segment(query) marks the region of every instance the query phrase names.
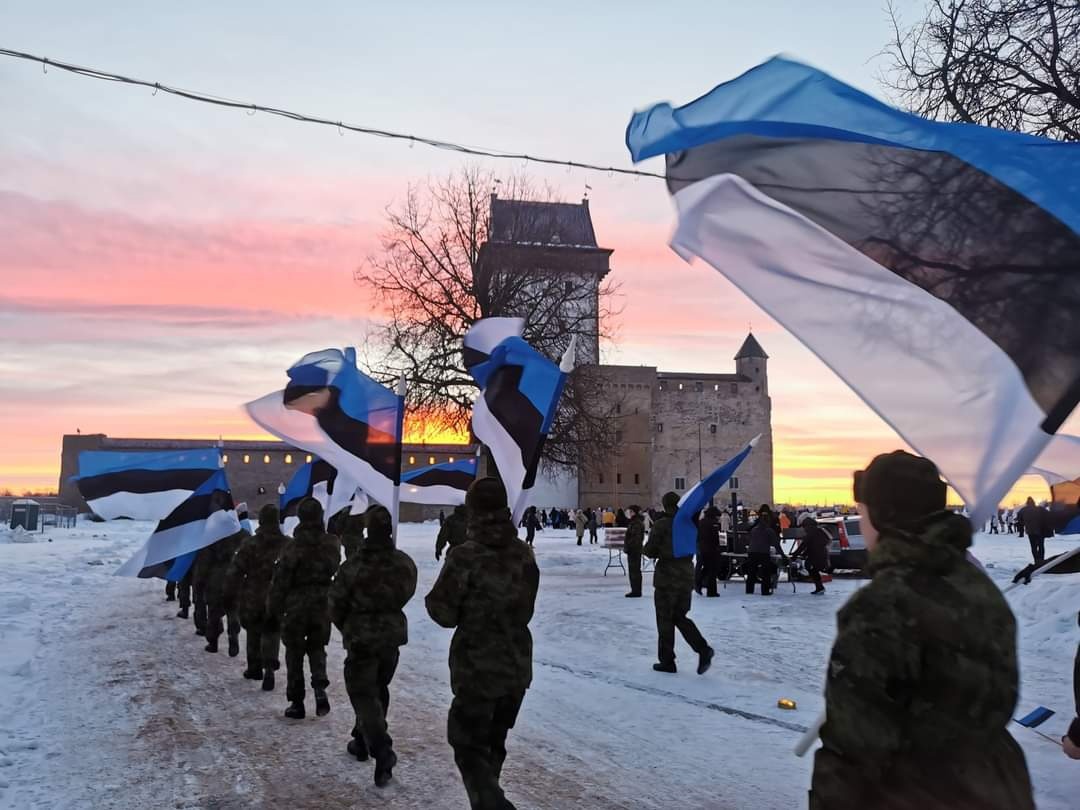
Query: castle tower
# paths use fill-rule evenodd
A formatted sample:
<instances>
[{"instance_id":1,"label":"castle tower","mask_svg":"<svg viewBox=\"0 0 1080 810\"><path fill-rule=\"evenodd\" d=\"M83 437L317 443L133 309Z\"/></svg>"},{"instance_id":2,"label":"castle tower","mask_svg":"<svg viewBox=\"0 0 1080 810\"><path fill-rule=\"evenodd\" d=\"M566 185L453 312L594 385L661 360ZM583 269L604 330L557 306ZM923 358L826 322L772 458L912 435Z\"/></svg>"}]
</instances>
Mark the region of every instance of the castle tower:
<instances>
[{"instance_id":1,"label":"castle tower","mask_svg":"<svg viewBox=\"0 0 1080 810\"><path fill-rule=\"evenodd\" d=\"M748 335L735 357L736 365L736 373L753 382L762 396L768 397L768 385L767 366L768 356L751 332Z\"/></svg>"}]
</instances>

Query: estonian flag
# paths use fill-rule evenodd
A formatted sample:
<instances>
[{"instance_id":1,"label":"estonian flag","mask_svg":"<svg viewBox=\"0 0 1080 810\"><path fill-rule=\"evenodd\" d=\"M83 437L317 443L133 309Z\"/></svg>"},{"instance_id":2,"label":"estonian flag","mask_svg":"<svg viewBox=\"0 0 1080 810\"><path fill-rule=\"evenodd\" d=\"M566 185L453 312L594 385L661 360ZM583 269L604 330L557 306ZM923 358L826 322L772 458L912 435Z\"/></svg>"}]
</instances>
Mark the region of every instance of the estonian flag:
<instances>
[{"instance_id":1,"label":"estonian flag","mask_svg":"<svg viewBox=\"0 0 1080 810\"><path fill-rule=\"evenodd\" d=\"M301 501L308 497L314 498L323 506L325 523L336 513L350 504L358 488L356 484L340 474L332 465L319 458L313 458L312 462L307 463L300 467L287 484L284 491L279 497L279 513L284 532L290 536L298 523L297 510Z\"/></svg>"},{"instance_id":2,"label":"estonian flag","mask_svg":"<svg viewBox=\"0 0 1080 810\"><path fill-rule=\"evenodd\" d=\"M400 480L404 398L359 371L355 363L355 349L328 349L306 355L287 371L290 381L286 388L249 403L245 406L252 419L270 433L295 446L317 455L363 489L375 500L389 508L393 503L394 491Z\"/></svg>"},{"instance_id":3,"label":"estonian flag","mask_svg":"<svg viewBox=\"0 0 1080 810\"><path fill-rule=\"evenodd\" d=\"M521 318L486 318L476 322L464 336L464 359L466 367L481 390L473 406L472 425L474 433L490 449L511 504L515 524L519 522L526 506L525 497L534 484L544 442L556 413L566 377L573 368L573 338L560 368L540 354L521 338L524 322Z\"/></svg>"},{"instance_id":4,"label":"estonian flag","mask_svg":"<svg viewBox=\"0 0 1080 810\"><path fill-rule=\"evenodd\" d=\"M207 447L176 451L158 452L82 451L79 455L79 474L72 478L92 511L104 519L126 518L145 520L162 520L221 468L221 455L217 448Z\"/></svg>"},{"instance_id":5,"label":"estonian flag","mask_svg":"<svg viewBox=\"0 0 1080 810\"><path fill-rule=\"evenodd\" d=\"M1057 434L1052 439L1028 471L1028 473L1042 476L1048 485L1052 486L1080 479L1080 437L1066 434Z\"/></svg>"},{"instance_id":6,"label":"estonian flag","mask_svg":"<svg viewBox=\"0 0 1080 810\"><path fill-rule=\"evenodd\" d=\"M465 494L469 486L475 480L477 469L477 459L471 456L450 462L445 462L420 468L403 473L402 478L402 487L403 495L410 502L437 505L459 505L464 503Z\"/></svg>"},{"instance_id":7,"label":"estonian flag","mask_svg":"<svg viewBox=\"0 0 1080 810\"><path fill-rule=\"evenodd\" d=\"M677 511L673 523L673 553L676 558L692 556L696 553L697 541L697 529L693 522L693 517L705 507L721 487L728 482L740 465L750 453L760 438L760 433L738 454L700 481L680 498Z\"/></svg>"},{"instance_id":8,"label":"estonian flag","mask_svg":"<svg viewBox=\"0 0 1080 810\"><path fill-rule=\"evenodd\" d=\"M184 557L240 531L241 527L224 472L219 470L187 499L157 524L153 533L141 549L115 573L121 576L161 576L156 567L167 565L172 567L181 563ZM174 572L170 570L166 577L172 579Z\"/></svg>"},{"instance_id":9,"label":"estonian flag","mask_svg":"<svg viewBox=\"0 0 1080 810\"><path fill-rule=\"evenodd\" d=\"M635 161L666 153L668 183L679 213L672 247L685 258L702 257L805 343L916 450L933 459L979 520L987 518L1017 478L1028 469L1080 399L1080 145L972 125L928 121L890 107L810 67L777 57L677 110L665 103L633 116L625 138Z\"/></svg>"}]
</instances>

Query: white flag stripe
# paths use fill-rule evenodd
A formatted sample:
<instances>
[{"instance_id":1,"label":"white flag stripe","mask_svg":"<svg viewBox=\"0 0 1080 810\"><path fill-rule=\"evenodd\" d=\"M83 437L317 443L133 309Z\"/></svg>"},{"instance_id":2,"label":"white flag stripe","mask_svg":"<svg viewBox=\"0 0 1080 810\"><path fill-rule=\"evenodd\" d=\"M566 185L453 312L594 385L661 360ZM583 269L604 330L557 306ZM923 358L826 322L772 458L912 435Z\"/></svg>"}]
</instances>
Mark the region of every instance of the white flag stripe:
<instances>
[{"instance_id":1,"label":"white flag stripe","mask_svg":"<svg viewBox=\"0 0 1080 810\"><path fill-rule=\"evenodd\" d=\"M157 492L143 493L115 492L86 502L95 514L107 520L124 517L136 520L161 520L192 495L193 489L176 489Z\"/></svg>"},{"instance_id":2,"label":"white flag stripe","mask_svg":"<svg viewBox=\"0 0 1080 810\"><path fill-rule=\"evenodd\" d=\"M521 502L520 496L526 472L522 459L521 449L490 411L482 395L476 399L473 407L472 424L474 433L490 450L507 492L508 501L512 508ZM520 515L515 514L513 518L516 524L520 519Z\"/></svg>"},{"instance_id":3,"label":"white flag stripe","mask_svg":"<svg viewBox=\"0 0 1080 810\"><path fill-rule=\"evenodd\" d=\"M420 503L430 505L464 505L465 491L445 484L422 486L416 486L405 482L401 484L402 500L414 503Z\"/></svg>"},{"instance_id":4,"label":"white flag stripe","mask_svg":"<svg viewBox=\"0 0 1080 810\"><path fill-rule=\"evenodd\" d=\"M843 380L915 449L932 460L972 509L976 521L988 517L1017 478L1032 464L1051 437L1038 428L1045 416L1030 394L1014 362L984 334L944 302L883 267L811 221L760 192L734 175L718 175L688 186L674 196L680 219L671 245L682 257L701 256L795 335Z\"/></svg>"},{"instance_id":5,"label":"white flag stripe","mask_svg":"<svg viewBox=\"0 0 1080 810\"><path fill-rule=\"evenodd\" d=\"M198 520L155 533L149 538L144 566L149 566L168 561L210 545L241 530L240 523L235 510L219 510L212 513L204 520Z\"/></svg>"},{"instance_id":6,"label":"white flag stripe","mask_svg":"<svg viewBox=\"0 0 1080 810\"><path fill-rule=\"evenodd\" d=\"M464 346L489 355L502 340L512 336L522 336L524 329L524 319L515 317L489 317L477 321L467 332L464 338Z\"/></svg>"}]
</instances>

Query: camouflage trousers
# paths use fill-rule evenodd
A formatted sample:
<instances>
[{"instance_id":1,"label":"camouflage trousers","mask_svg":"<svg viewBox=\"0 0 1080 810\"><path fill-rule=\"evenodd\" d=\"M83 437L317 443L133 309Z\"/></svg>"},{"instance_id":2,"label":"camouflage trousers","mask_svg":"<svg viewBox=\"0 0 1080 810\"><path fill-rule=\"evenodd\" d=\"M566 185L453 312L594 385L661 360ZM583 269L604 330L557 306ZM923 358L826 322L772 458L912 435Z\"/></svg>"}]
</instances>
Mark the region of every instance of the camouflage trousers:
<instances>
[{"instance_id":1,"label":"camouflage trousers","mask_svg":"<svg viewBox=\"0 0 1080 810\"><path fill-rule=\"evenodd\" d=\"M448 718L448 740L454 751L454 756L473 810L491 810L512 807L506 799L499 783L506 754L506 739L509 731L515 724L524 696L523 692L492 698L469 696L454 696Z\"/></svg>"},{"instance_id":2,"label":"camouflage trousers","mask_svg":"<svg viewBox=\"0 0 1080 810\"><path fill-rule=\"evenodd\" d=\"M286 698L291 702L303 702L305 694L304 661L306 654L311 674L311 687L316 690L326 688L329 684L326 667L326 647L330 637L330 622L326 616L309 619L303 618L290 620L288 616L283 625L281 637L285 647L285 658L287 674Z\"/></svg>"},{"instance_id":3,"label":"camouflage trousers","mask_svg":"<svg viewBox=\"0 0 1080 810\"><path fill-rule=\"evenodd\" d=\"M377 756L392 747L392 739L389 734L386 718L390 703L389 687L399 662L399 648L392 647L379 650L349 650L344 666L345 686L355 713L355 723L352 733L353 737L364 742L368 750Z\"/></svg>"},{"instance_id":4,"label":"camouflage trousers","mask_svg":"<svg viewBox=\"0 0 1080 810\"><path fill-rule=\"evenodd\" d=\"M238 639L241 627L236 610L228 611L220 604L214 604L207 607L207 622L205 628L205 634L208 642L216 641L225 629L227 624L228 639Z\"/></svg>"},{"instance_id":5,"label":"camouflage trousers","mask_svg":"<svg viewBox=\"0 0 1080 810\"><path fill-rule=\"evenodd\" d=\"M200 631L205 634L208 622L208 608L205 593L205 588L202 584L198 585L192 584L193 608L193 621L197 632Z\"/></svg>"},{"instance_id":6,"label":"camouflage trousers","mask_svg":"<svg viewBox=\"0 0 1080 810\"><path fill-rule=\"evenodd\" d=\"M276 671L280 666L280 633L267 630L265 621L252 622L244 622L247 664L249 671L264 670Z\"/></svg>"},{"instance_id":7,"label":"camouflage trousers","mask_svg":"<svg viewBox=\"0 0 1080 810\"><path fill-rule=\"evenodd\" d=\"M676 658L674 649L676 628L681 634L695 652L700 654L709 646L697 627L687 615L691 606L691 590L682 590L656 589L654 593L654 602L658 635L658 660L662 663L674 663Z\"/></svg>"},{"instance_id":8,"label":"camouflage trousers","mask_svg":"<svg viewBox=\"0 0 1080 810\"><path fill-rule=\"evenodd\" d=\"M191 607L191 577L189 571L177 584L177 595L180 608L185 610Z\"/></svg>"}]
</instances>

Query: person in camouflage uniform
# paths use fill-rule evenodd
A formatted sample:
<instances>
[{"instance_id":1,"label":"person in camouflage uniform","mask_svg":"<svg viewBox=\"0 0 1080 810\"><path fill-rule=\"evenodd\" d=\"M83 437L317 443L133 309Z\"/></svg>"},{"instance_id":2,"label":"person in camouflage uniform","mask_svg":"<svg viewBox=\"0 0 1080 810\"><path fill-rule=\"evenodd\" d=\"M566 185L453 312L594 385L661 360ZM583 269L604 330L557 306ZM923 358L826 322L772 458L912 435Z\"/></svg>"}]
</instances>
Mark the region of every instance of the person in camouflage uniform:
<instances>
[{"instance_id":1,"label":"person in camouflage uniform","mask_svg":"<svg viewBox=\"0 0 1080 810\"><path fill-rule=\"evenodd\" d=\"M190 566L187 571L177 584L177 592L179 608L177 613L177 617L185 620L189 618L189 611L191 607L192 585L192 569Z\"/></svg>"},{"instance_id":2,"label":"person in camouflage uniform","mask_svg":"<svg viewBox=\"0 0 1080 810\"><path fill-rule=\"evenodd\" d=\"M630 592L624 596L633 598L642 596L642 577L641 564L645 535L644 524L639 505L633 505L628 508L629 516L629 523L626 531L624 545L628 566L628 575L630 583Z\"/></svg>"},{"instance_id":3,"label":"person in camouflage uniform","mask_svg":"<svg viewBox=\"0 0 1080 810\"><path fill-rule=\"evenodd\" d=\"M359 550L364 542L365 514L359 514L355 515L349 514L344 522L341 538L346 561L352 559Z\"/></svg>"},{"instance_id":4,"label":"person in camouflage uniform","mask_svg":"<svg viewBox=\"0 0 1080 810\"><path fill-rule=\"evenodd\" d=\"M519 539L507 505L507 494L501 482L493 478L480 478L471 485L466 496L467 541L452 549L425 603L430 617L441 626L456 629L450 647L450 672L453 697L448 719L448 737L472 808L513 808L500 787L500 776L506 756L506 737L515 723L532 676L532 639L528 626L533 615L540 575L531 549Z\"/></svg>"},{"instance_id":5,"label":"person in camouflage uniform","mask_svg":"<svg viewBox=\"0 0 1080 810\"><path fill-rule=\"evenodd\" d=\"M286 651L287 689L286 696L290 704L284 716L301 720L305 715L304 656L308 657L317 715L322 717L331 710L325 689L329 684L326 671L326 649L330 636L330 623L327 596L332 579L339 566L341 554L339 540L324 531L322 506L314 498L306 498L298 507L297 515L300 521L293 533L293 541L286 543L274 572L267 600L267 613L273 629L279 627Z\"/></svg>"},{"instance_id":6,"label":"person in camouflage uniform","mask_svg":"<svg viewBox=\"0 0 1080 810\"><path fill-rule=\"evenodd\" d=\"M200 561L212 554L205 548L197 552L189 572L191 588L191 597L192 617L196 636L206 636L208 616L206 597L206 581L210 566L206 563L200 565Z\"/></svg>"},{"instance_id":7,"label":"person in camouflage uniform","mask_svg":"<svg viewBox=\"0 0 1080 810\"><path fill-rule=\"evenodd\" d=\"M202 580L207 614L205 634L207 640L206 651L213 653L218 652L218 639L227 625L228 653L231 658L239 655L239 644L240 622L235 609L228 609L226 602L226 576L235 554L242 540L250 538L250 534L245 530L241 530L201 550L196 561L197 570L196 577Z\"/></svg>"},{"instance_id":8,"label":"person in camouflage uniform","mask_svg":"<svg viewBox=\"0 0 1080 810\"><path fill-rule=\"evenodd\" d=\"M1007 730L1019 694L1015 619L999 588L964 555L972 541L972 526L966 518L946 510L946 486L932 462L901 451L876 457L866 470L856 474L856 499L869 554L870 583L855 592L838 614L838 632L829 663L825 694L827 719L820 733L822 745L815 758L810 799L811 809L864 808L888 810L1033 810L1032 788L1023 752Z\"/></svg>"},{"instance_id":9,"label":"person in camouflage uniform","mask_svg":"<svg viewBox=\"0 0 1080 810\"><path fill-rule=\"evenodd\" d=\"M674 557L672 520L678 508L679 495L670 491L662 497L664 512L654 523L643 551L645 555L657 561L654 572L654 602L658 635L658 662L652 668L658 672L677 673L674 648L676 628L699 657L697 674L704 674L710 667L714 652L694 623L687 615L691 607L691 595L694 585L694 561L692 556Z\"/></svg>"},{"instance_id":10,"label":"person in camouflage uniform","mask_svg":"<svg viewBox=\"0 0 1080 810\"><path fill-rule=\"evenodd\" d=\"M288 539L281 531L278 506L266 503L260 510L255 534L241 542L226 575L226 607L237 614L246 636L247 667L243 674L245 678L263 681L262 688L270 692L274 687L274 673L279 667L280 635L267 629L266 602L275 565Z\"/></svg>"},{"instance_id":11,"label":"person in camouflage uniform","mask_svg":"<svg viewBox=\"0 0 1080 810\"><path fill-rule=\"evenodd\" d=\"M344 666L345 684L356 718L348 751L360 761L367 761L369 753L375 758L374 780L377 787L384 787L392 777L392 769L397 762L386 720L390 697L389 686L398 665L400 647L408 642L408 626L404 608L416 591L417 569L410 556L394 547L391 514L382 506L373 506L362 517L366 519L367 540L339 569L329 591L330 618L341 632L347 655Z\"/></svg>"},{"instance_id":12,"label":"person in camouflage uniform","mask_svg":"<svg viewBox=\"0 0 1080 810\"><path fill-rule=\"evenodd\" d=\"M451 549L466 542L467 526L466 508L462 505L457 505L441 526L437 537L435 554L436 560L440 559L445 548L449 545Z\"/></svg>"}]
</instances>

